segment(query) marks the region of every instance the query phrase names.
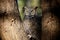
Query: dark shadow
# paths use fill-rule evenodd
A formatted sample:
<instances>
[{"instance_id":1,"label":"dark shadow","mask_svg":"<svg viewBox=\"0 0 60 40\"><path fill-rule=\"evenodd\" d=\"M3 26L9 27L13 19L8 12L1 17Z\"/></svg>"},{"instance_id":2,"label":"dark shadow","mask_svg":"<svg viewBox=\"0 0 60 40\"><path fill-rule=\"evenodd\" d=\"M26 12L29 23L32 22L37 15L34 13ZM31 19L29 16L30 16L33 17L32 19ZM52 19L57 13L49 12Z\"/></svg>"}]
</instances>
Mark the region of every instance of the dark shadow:
<instances>
[{"instance_id":1,"label":"dark shadow","mask_svg":"<svg viewBox=\"0 0 60 40\"><path fill-rule=\"evenodd\" d=\"M59 21L59 25L60 23L60 3L59 5L56 1L56 6L50 8L51 13L55 15L58 19ZM60 40L60 24L58 27L58 32L56 33L55 40Z\"/></svg>"},{"instance_id":2,"label":"dark shadow","mask_svg":"<svg viewBox=\"0 0 60 40\"><path fill-rule=\"evenodd\" d=\"M36 35L38 39L39 40L41 40L41 36L42 30L42 26L41 19L42 21L42 16L38 16L38 14L36 17L36 15L31 19L35 19L36 24L37 22L36 28L36 32L37 34ZM32 38L30 39L33 40L31 39L35 40L37 40Z\"/></svg>"},{"instance_id":3,"label":"dark shadow","mask_svg":"<svg viewBox=\"0 0 60 40\"><path fill-rule=\"evenodd\" d=\"M1 36L0 39L1 40L2 40Z\"/></svg>"},{"instance_id":4,"label":"dark shadow","mask_svg":"<svg viewBox=\"0 0 60 40\"><path fill-rule=\"evenodd\" d=\"M42 22L41 24L42 20L41 22L42 18L41 16L36 16L37 28L37 36L39 40L41 40L41 36L42 30Z\"/></svg>"},{"instance_id":5,"label":"dark shadow","mask_svg":"<svg viewBox=\"0 0 60 40\"><path fill-rule=\"evenodd\" d=\"M59 18L60 18L60 6L56 5L58 6L51 8L51 10L50 10L53 14Z\"/></svg>"}]
</instances>

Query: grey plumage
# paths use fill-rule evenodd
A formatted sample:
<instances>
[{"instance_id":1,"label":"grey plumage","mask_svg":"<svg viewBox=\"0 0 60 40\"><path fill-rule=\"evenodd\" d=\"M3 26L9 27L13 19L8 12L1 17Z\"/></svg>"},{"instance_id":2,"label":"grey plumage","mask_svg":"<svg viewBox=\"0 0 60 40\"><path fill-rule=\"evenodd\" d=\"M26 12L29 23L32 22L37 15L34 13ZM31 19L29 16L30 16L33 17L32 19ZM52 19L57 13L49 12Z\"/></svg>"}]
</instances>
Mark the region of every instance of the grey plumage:
<instances>
[{"instance_id":1,"label":"grey plumage","mask_svg":"<svg viewBox=\"0 0 60 40\"><path fill-rule=\"evenodd\" d=\"M38 34L40 33L38 31L40 31L40 26L39 26L40 24L38 22L39 21L41 23L39 20L42 20L36 15L36 10L32 8L32 9L31 8L26 8L24 12L25 17L24 16L23 27L24 27L24 29L28 37L30 40L39 40ZM37 31L37 30L39 30ZM39 20L38 20L39 19Z\"/></svg>"}]
</instances>

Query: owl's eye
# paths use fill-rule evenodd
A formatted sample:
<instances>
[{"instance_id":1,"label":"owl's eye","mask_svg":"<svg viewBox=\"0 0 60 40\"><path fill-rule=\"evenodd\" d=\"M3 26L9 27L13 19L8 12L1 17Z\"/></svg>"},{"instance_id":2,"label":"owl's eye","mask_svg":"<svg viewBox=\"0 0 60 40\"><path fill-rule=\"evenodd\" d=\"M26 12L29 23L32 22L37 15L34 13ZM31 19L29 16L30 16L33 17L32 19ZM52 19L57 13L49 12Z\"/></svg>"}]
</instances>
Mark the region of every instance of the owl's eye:
<instances>
[{"instance_id":1,"label":"owl's eye","mask_svg":"<svg viewBox=\"0 0 60 40\"><path fill-rule=\"evenodd\" d=\"M35 10L32 10L31 13L31 15L35 15Z\"/></svg>"},{"instance_id":2,"label":"owl's eye","mask_svg":"<svg viewBox=\"0 0 60 40\"><path fill-rule=\"evenodd\" d=\"M26 10L25 15L29 15L28 10L27 12Z\"/></svg>"},{"instance_id":3,"label":"owl's eye","mask_svg":"<svg viewBox=\"0 0 60 40\"><path fill-rule=\"evenodd\" d=\"M25 10L25 15L29 15L31 13L29 9L27 10Z\"/></svg>"}]
</instances>

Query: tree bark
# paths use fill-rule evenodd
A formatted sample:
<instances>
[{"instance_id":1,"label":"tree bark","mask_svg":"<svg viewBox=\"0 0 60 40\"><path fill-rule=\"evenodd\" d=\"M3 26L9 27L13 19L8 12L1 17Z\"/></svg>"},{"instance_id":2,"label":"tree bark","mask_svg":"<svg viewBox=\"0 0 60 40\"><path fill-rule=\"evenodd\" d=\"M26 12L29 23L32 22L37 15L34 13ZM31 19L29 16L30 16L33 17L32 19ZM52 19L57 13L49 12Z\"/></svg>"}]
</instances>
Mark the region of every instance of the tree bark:
<instances>
[{"instance_id":1,"label":"tree bark","mask_svg":"<svg viewBox=\"0 0 60 40\"><path fill-rule=\"evenodd\" d=\"M17 6L17 0L0 0L0 36L1 40L28 40L28 38L27 38L23 28L21 20L19 16L19 12Z\"/></svg>"},{"instance_id":2,"label":"tree bark","mask_svg":"<svg viewBox=\"0 0 60 40\"><path fill-rule=\"evenodd\" d=\"M48 0L48 1L47 0L41 0L41 8L42 8L42 37L41 40L60 40L60 34L59 34L60 32L59 31L60 31L60 25L59 24L60 24L60 21L59 20L60 20L60 18L59 18L59 14L60 13L59 10L58 10L60 6L59 6L60 4L57 2L57 0ZM58 4L57 4L58 3ZM59 4L59 5L58 4Z\"/></svg>"}]
</instances>

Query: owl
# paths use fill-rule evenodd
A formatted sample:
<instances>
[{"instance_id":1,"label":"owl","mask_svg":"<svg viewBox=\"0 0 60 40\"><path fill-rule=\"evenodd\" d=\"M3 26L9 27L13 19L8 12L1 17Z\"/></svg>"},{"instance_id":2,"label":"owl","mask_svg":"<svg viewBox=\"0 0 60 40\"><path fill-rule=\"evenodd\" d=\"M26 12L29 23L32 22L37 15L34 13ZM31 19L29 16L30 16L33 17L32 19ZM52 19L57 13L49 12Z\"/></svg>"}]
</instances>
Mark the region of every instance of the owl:
<instances>
[{"instance_id":1,"label":"owl","mask_svg":"<svg viewBox=\"0 0 60 40\"><path fill-rule=\"evenodd\" d=\"M40 24L39 24L41 19L39 18L41 17L38 17L37 13L36 9L37 11L37 7L33 8L29 7L25 7L24 14L25 18L24 16L23 26L25 31L27 35L30 40L39 40L38 34L40 33L37 31L41 31L40 30L39 27L40 29Z\"/></svg>"}]
</instances>

